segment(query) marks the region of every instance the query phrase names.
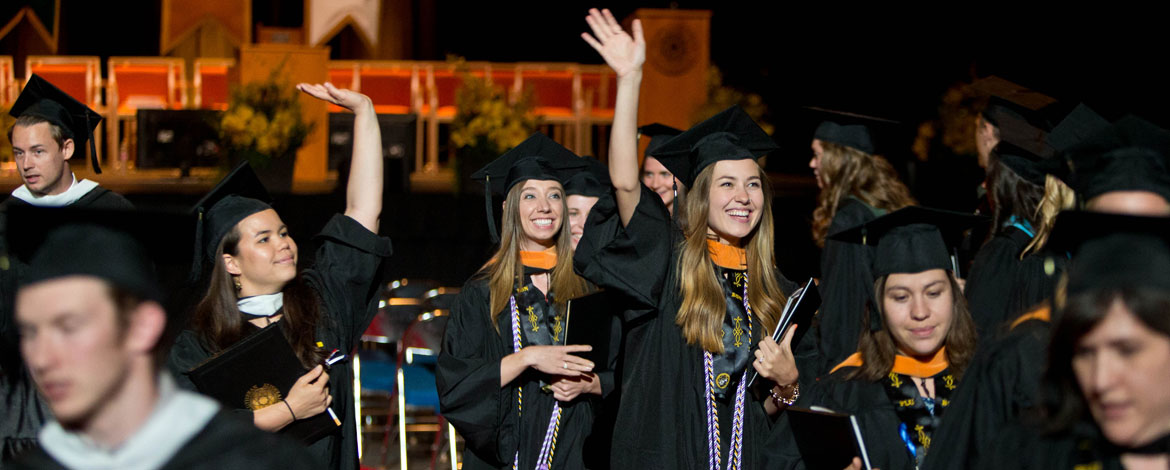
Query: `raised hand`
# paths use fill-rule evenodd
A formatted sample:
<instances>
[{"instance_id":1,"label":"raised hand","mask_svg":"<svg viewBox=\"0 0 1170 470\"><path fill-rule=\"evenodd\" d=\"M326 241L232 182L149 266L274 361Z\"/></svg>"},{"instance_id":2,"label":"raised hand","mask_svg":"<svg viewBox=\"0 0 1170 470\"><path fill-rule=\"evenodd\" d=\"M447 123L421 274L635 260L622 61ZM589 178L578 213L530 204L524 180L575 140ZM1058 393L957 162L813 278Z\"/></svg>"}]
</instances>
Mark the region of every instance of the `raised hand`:
<instances>
[{"instance_id":1,"label":"raised hand","mask_svg":"<svg viewBox=\"0 0 1170 470\"><path fill-rule=\"evenodd\" d=\"M315 84L301 83L297 85L297 89L316 98L348 109L355 112L367 106L372 107L372 101L366 96L360 93L346 89L340 89L328 82L321 84Z\"/></svg>"},{"instance_id":2,"label":"raised hand","mask_svg":"<svg viewBox=\"0 0 1170 470\"><path fill-rule=\"evenodd\" d=\"M634 20L632 26L632 36L622 29L620 25L608 9L599 10L595 9L590 9L586 20L593 32L592 36L588 33L582 33L581 37L597 51L618 76L622 77L634 72L640 72L645 61L645 43L642 27L640 20Z\"/></svg>"}]
</instances>

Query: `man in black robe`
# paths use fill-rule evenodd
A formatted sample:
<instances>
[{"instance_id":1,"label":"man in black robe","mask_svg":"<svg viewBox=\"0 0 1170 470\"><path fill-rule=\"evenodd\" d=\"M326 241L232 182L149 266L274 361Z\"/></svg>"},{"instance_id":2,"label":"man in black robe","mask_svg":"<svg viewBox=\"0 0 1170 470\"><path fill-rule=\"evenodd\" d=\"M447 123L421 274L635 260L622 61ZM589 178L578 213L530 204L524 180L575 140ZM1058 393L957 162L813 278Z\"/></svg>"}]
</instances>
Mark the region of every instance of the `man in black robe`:
<instances>
[{"instance_id":1,"label":"man in black robe","mask_svg":"<svg viewBox=\"0 0 1170 470\"><path fill-rule=\"evenodd\" d=\"M163 294L152 268L155 259L187 252L175 247L194 226L189 217L171 214L36 208L13 208L9 215L15 221L67 219L68 223L9 238L12 251L26 260L32 254L16 299L16 322L21 333L20 345L31 377L54 415L39 432L38 445L19 456L13 468L308 468L310 460L305 449L280 436L263 432L223 411L215 401L178 389L171 377L161 371L162 339L167 319L161 304Z\"/></svg>"},{"instance_id":2,"label":"man in black robe","mask_svg":"<svg viewBox=\"0 0 1170 470\"><path fill-rule=\"evenodd\" d=\"M32 441L47 415L44 405L39 400L21 364L13 322L12 301L24 267L20 263L5 257L4 235L7 231L6 213L10 206L27 205L55 207L133 208L132 204L120 195L101 187L95 182L85 179L78 181L70 169L68 162L74 155L84 155L86 142L90 142L93 171L100 174L92 133L101 120L101 116L40 77L34 74L9 112L17 121L7 132L13 147L13 154L23 184L14 190L9 198L0 203L0 407L5 418L0 421L0 462L8 459Z\"/></svg>"}]
</instances>

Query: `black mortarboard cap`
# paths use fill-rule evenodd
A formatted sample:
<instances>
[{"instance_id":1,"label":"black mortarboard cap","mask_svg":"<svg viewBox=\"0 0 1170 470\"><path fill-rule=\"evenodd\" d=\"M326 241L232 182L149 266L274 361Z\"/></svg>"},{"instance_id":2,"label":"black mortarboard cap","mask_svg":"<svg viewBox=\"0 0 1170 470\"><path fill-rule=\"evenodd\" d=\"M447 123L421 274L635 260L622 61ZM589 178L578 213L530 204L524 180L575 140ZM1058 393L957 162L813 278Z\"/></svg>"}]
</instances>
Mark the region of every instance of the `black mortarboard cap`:
<instances>
[{"instance_id":1,"label":"black mortarboard cap","mask_svg":"<svg viewBox=\"0 0 1170 470\"><path fill-rule=\"evenodd\" d=\"M1072 253L1067 290L1070 295L1094 289L1145 287L1170 291L1170 247L1167 243L1170 238L1170 217L1152 217L1084 211L1065 211L1058 216L1048 243L1052 250L1059 253Z\"/></svg>"},{"instance_id":2,"label":"black mortarboard cap","mask_svg":"<svg viewBox=\"0 0 1170 470\"><path fill-rule=\"evenodd\" d=\"M1167 156L1170 152L1170 133L1149 122L1135 116L1126 116L1109 126L1082 140L1076 145L1065 152L1067 170L1059 174L1085 201L1107 192L1118 191L1151 191L1170 201L1170 165L1167 161Z\"/></svg>"},{"instance_id":3,"label":"black mortarboard cap","mask_svg":"<svg viewBox=\"0 0 1170 470\"><path fill-rule=\"evenodd\" d=\"M73 139L75 154L84 154L85 144L89 141L91 163L95 173L101 173L92 132L102 120L101 115L34 73L9 110L9 114L17 118L26 115L39 117L61 128L64 138Z\"/></svg>"},{"instance_id":4,"label":"black mortarboard cap","mask_svg":"<svg viewBox=\"0 0 1170 470\"><path fill-rule=\"evenodd\" d=\"M1109 122L1086 105L1081 102L1068 114L1047 134L1047 144L1056 152L1062 152L1075 146L1083 140L1096 133L1101 131L1109 126Z\"/></svg>"},{"instance_id":5,"label":"black mortarboard cap","mask_svg":"<svg viewBox=\"0 0 1170 470\"><path fill-rule=\"evenodd\" d=\"M867 154L874 154L875 150L868 127L860 124L842 125L832 121L824 121L817 128L814 134L814 138L819 140L849 147L858 150Z\"/></svg>"},{"instance_id":6,"label":"black mortarboard cap","mask_svg":"<svg viewBox=\"0 0 1170 470\"><path fill-rule=\"evenodd\" d=\"M638 127L639 136L648 136L650 141L646 148L645 153L646 156L655 156L658 149L672 138L684 132L679 129L658 123Z\"/></svg>"},{"instance_id":7,"label":"black mortarboard cap","mask_svg":"<svg viewBox=\"0 0 1170 470\"><path fill-rule=\"evenodd\" d=\"M1006 142L1001 142L993 149L999 162L1025 180L1038 186L1045 187L1047 175L1059 173L1061 164L1059 159L1051 158L1044 158L1029 151Z\"/></svg>"},{"instance_id":8,"label":"black mortarboard cap","mask_svg":"<svg viewBox=\"0 0 1170 470\"><path fill-rule=\"evenodd\" d=\"M145 299L162 301L165 295L157 281L155 264L184 265L190 260L190 253L181 247L190 246L195 220L188 214L155 211L100 209L69 207L56 208L15 205L7 210L8 229L7 235L10 254L29 264L20 282L25 285L71 275L87 275L100 278Z\"/></svg>"},{"instance_id":9,"label":"black mortarboard cap","mask_svg":"<svg viewBox=\"0 0 1170 470\"><path fill-rule=\"evenodd\" d=\"M191 211L196 216L197 224L195 231L195 256L192 265L191 278L193 282L202 272L204 260L212 260L222 239L241 221L251 215L271 208L268 202L272 198L248 162L243 162L234 169L209 192L195 204Z\"/></svg>"},{"instance_id":10,"label":"black mortarboard cap","mask_svg":"<svg viewBox=\"0 0 1170 470\"><path fill-rule=\"evenodd\" d=\"M578 171L567 179L563 184L566 196L577 195L591 197L600 197L609 193L612 186L609 178L608 167L593 157L582 157L587 166L584 171Z\"/></svg>"},{"instance_id":11,"label":"black mortarboard cap","mask_svg":"<svg viewBox=\"0 0 1170 470\"><path fill-rule=\"evenodd\" d=\"M908 206L857 226L830 235L829 238L840 241L876 246L872 269L875 279L895 273L917 273L934 269L952 270L951 251L948 247L957 247L962 241L965 231L989 220L985 217L957 212L914 206ZM880 330L883 326L876 307L870 306L870 330ZM876 303L875 298L869 301Z\"/></svg>"},{"instance_id":12,"label":"black mortarboard cap","mask_svg":"<svg viewBox=\"0 0 1170 470\"><path fill-rule=\"evenodd\" d=\"M875 278L894 273L915 273L933 269L952 269L949 248L961 244L963 233L979 224L989 221L986 217L951 211L915 206L908 206L854 227L830 235L829 238L840 241L876 246L876 255L873 264Z\"/></svg>"},{"instance_id":13,"label":"black mortarboard cap","mask_svg":"<svg viewBox=\"0 0 1170 470\"><path fill-rule=\"evenodd\" d=\"M523 142L486 165L471 176L474 180L482 180L485 188L485 204L490 232L495 242L499 241L492 210L491 193L505 194L516 184L529 179L546 180L555 180L563 183L577 170L584 169L588 164L573 152L541 133L534 133Z\"/></svg>"},{"instance_id":14,"label":"black mortarboard cap","mask_svg":"<svg viewBox=\"0 0 1170 470\"><path fill-rule=\"evenodd\" d=\"M757 159L778 148L769 135L745 112L738 106L732 106L671 139L656 150L655 157L683 184L689 188L693 186L695 179L701 171L710 165L723 160Z\"/></svg>"}]
</instances>

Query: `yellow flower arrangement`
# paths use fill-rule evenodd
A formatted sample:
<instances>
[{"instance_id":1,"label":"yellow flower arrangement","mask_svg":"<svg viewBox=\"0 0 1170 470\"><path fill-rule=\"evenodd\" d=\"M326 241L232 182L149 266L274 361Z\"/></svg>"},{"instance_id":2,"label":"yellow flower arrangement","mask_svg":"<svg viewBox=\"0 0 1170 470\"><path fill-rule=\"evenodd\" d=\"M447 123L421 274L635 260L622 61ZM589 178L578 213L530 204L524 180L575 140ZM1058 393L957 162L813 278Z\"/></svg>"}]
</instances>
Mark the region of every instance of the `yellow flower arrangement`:
<instances>
[{"instance_id":1,"label":"yellow flower arrangement","mask_svg":"<svg viewBox=\"0 0 1170 470\"><path fill-rule=\"evenodd\" d=\"M0 162L8 162L13 161L12 146L9 140L7 132L0 132ZM0 128L6 130L11 128L15 122L15 118L9 115L9 106L0 107Z\"/></svg>"},{"instance_id":2,"label":"yellow flower arrangement","mask_svg":"<svg viewBox=\"0 0 1170 470\"><path fill-rule=\"evenodd\" d=\"M534 132L539 121L532 111L532 91L527 90L510 103L506 89L493 84L485 77L478 77L464 71L462 85L456 92L456 113L451 126L450 141L458 154L454 164L457 176L456 191L461 190L472 172L521 143Z\"/></svg>"},{"instance_id":3,"label":"yellow flower arrangement","mask_svg":"<svg viewBox=\"0 0 1170 470\"><path fill-rule=\"evenodd\" d=\"M222 115L218 123L220 136L232 160L247 160L255 166L264 167L274 158L279 158L299 148L312 127L302 119L298 93L294 87L279 78L279 73L282 67L278 67L266 81L248 83L232 88L228 108Z\"/></svg>"}]
</instances>

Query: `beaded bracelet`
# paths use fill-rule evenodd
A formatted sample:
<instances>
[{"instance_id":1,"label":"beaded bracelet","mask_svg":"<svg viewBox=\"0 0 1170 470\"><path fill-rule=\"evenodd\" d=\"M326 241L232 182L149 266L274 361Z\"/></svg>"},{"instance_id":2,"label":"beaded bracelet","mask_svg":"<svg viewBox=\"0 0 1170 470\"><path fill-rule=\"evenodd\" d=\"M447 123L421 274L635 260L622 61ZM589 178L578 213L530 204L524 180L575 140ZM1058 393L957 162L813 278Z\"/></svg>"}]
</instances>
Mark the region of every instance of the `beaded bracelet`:
<instances>
[{"instance_id":1,"label":"beaded bracelet","mask_svg":"<svg viewBox=\"0 0 1170 470\"><path fill-rule=\"evenodd\" d=\"M776 393L775 386L769 391L775 405L779 408L781 405L790 406L800 397L800 391L799 382L795 382L791 387L791 398L785 398ZM787 388L790 386L782 386L782 388Z\"/></svg>"}]
</instances>

